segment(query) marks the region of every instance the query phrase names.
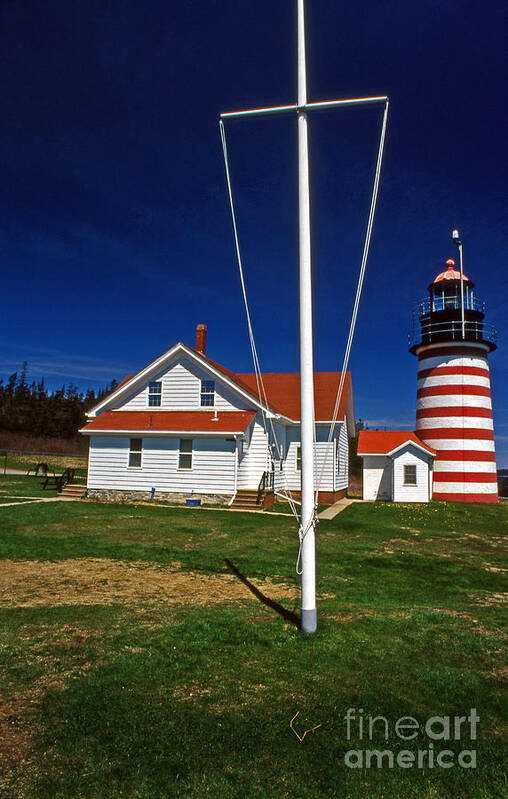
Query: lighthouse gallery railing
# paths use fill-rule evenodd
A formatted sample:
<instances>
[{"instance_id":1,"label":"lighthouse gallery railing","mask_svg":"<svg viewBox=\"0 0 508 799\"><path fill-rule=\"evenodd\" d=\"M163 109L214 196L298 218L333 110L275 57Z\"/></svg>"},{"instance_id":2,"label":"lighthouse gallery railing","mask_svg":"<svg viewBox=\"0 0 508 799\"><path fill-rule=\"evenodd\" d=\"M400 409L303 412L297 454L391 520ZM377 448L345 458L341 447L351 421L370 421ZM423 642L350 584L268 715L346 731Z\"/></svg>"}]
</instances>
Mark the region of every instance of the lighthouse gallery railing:
<instances>
[{"instance_id":1,"label":"lighthouse gallery railing","mask_svg":"<svg viewBox=\"0 0 508 799\"><path fill-rule=\"evenodd\" d=\"M408 336L408 342L410 346L423 342L428 343L434 340L442 342L444 334L452 340L462 340L462 324L460 320L452 320L441 322L436 322L428 320L420 322L419 319ZM498 332L492 325L483 321L466 321L464 340L469 341L485 341L495 343L497 342Z\"/></svg>"}]
</instances>

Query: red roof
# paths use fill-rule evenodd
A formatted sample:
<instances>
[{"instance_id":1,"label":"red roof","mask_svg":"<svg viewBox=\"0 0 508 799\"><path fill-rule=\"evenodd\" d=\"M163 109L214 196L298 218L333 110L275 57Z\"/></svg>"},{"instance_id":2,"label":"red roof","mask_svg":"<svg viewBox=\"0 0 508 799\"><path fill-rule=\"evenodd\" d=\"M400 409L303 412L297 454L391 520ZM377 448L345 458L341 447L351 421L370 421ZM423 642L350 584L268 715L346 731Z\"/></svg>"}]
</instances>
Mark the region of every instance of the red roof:
<instances>
[{"instance_id":1,"label":"red roof","mask_svg":"<svg viewBox=\"0 0 508 799\"><path fill-rule=\"evenodd\" d=\"M432 455L436 455L436 452L421 441L414 431L377 431L363 430L359 432L357 455L374 455L389 454L403 445L407 442L411 442L419 446Z\"/></svg>"},{"instance_id":2,"label":"red roof","mask_svg":"<svg viewBox=\"0 0 508 799\"><path fill-rule=\"evenodd\" d=\"M454 280L460 280L460 271L455 270L455 261L451 258L446 261L446 265L447 269L439 273L436 277L432 285L439 283L443 281ZM464 281L471 283L468 277L464 273L463 277Z\"/></svg>"},{"instance_id":3,"label":"red roof","mask_svg":"<svg viewBox=\"0 0 508 799\"><path fill-rule=\"evenodd\" d=\"M213 420L214 413L210 411L128 411L105 411L79 431L84 433L103 432L128 432L167 433L171 432L180 433L239 433L243 432L255 416L254 412L239 412L217 411L217 421Z\"/></svg>"},{"instance_id":4,"label":"red roof","mask_svg":"<svg viewBox=\"0 0 508 799\"><path fill-rule=\"evenodd\" d=\"M300 421L300 373L267 373L262 375L268 403L270 409L295 421ZM341 372L314 372L315 421L330 421L333 417L335 402L341 376ZM202 353L195 351L197 355L212 367L250 395L259 401L259 395L255 374L251 373L238 374L233 372ZM339 420L344 418L351 384L351 373L347 371L344 383L341 401L338 413ZM132 376L127 376L120 385L124 385ZM264 404L264 396L260 399Z\"/></svg>"},{"instance_id":5,"label":"red roof","mask_svg":"<svg viewBox=\"0 0 508 799\"><path fill-rule=\"evenodd\" d=\"M300 373L263 373L262 377L269 408L295 421L300 420ZM341 376L341 372L314 372L314 381L315 417L317 421L328 421L332 419L338 389ZM199 352L197 354L212 366L250 394L259 400L259 394L255 373L234 373L225 367ZM351 373L347 371L344 383L341 401L337 418L342 419L345 414L351 381Z\"/></svg>"},{"instance_id":6,"label":"red roof","mask_svg":"<svg viewBox=\"0 0 508 799\"><path fill-rule=\"evenodd\" d=\"M300 420L300 373L269 373L262 376L269 407L295 421ZM315 417L317 421L330 421L333 417L334 408L341 375L341 372L316 372L314 376ZM238 384L247 386L251 394L258 397L256 378L254 374L240 374L236 376ZM351 381L351 374L347 371L344 384L338 415L339 420L344 418Z\"/></svg>"}]
</instances>

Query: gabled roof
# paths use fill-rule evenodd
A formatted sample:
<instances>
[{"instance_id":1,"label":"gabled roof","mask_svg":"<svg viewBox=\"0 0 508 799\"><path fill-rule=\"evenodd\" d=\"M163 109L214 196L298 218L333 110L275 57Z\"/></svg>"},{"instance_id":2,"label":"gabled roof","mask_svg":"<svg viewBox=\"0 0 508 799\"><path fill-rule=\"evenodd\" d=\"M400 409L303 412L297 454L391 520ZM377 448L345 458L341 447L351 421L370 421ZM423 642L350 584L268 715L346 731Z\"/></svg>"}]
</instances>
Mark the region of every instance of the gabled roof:
<instances>
[{"instance_id":1,"label":"gabled roof","mask_svg":"<svg viewBox=\"0 0 508 799\"><path fill-rule=\"evenodd\" d=\"M115 397L128 392L129 388L134 388L138 379L149 380L151 372L158 371L179 352L186 354L206 368L207 365L215 374L223 376L229 384L236 388L258 408L264 405L264 396L260 403L255 373L237 374L199 352L179 342L172 348L135 375L124 378L115 390L88 412L92 416ZM268 403L268 409L295 422L300 420L300 373L268 373L262 375ZM315 372L314 377L315 421L328 421L332 419L341 372ZM351 389L351 375L348 371L345 379L338 417L339 422L344 418Z\"/></svg>"},{"instance_id":2,"label":"gabled roof","mask_svg":"<svg viewBox=\"0 0 508 799\"><path fill-rule=\"evenodd\" d=\"M202 433L239 434L244 432L255 416L255 411L241 411L237 412L225 411L171 411L152 410L142 411L105 411L79 431L85 434L112 432L145 433L186 433L193 434Z\"/></svg>"},{"instance_id":3,"label":"gabled roof","mask_svg":"<svg viewBox=\"0 0 508 799\"><path fill-rule=\"evenodd\" d=\"M121 395L128 396L130 391L140 388L155 376L160 373L165 367L178 353L182 353L200 365L209 368L214 376L223 376L230 387L237 388L243 396L260 409L259 399L238 381L233 373L213 361L202 354L180 342L178 342L169 350L157 358L130 378L124 378L121 383L113 392L88 411L88 415L93 417L113 400L118 399Z\"/></svg>"},{"instance_id":4,"label":"gabled roof","mask_svg":"<svg viewBox=\"0 0 508 799\"><path fill-rule=\"evenodd\" d=\"M359 456L374 455L392 455L407 444L412 444L433 456L437 455L435 451L422 442L414 431L377 431L363 430L359 432L357 453Z\"/></svg>"}]
</instances>

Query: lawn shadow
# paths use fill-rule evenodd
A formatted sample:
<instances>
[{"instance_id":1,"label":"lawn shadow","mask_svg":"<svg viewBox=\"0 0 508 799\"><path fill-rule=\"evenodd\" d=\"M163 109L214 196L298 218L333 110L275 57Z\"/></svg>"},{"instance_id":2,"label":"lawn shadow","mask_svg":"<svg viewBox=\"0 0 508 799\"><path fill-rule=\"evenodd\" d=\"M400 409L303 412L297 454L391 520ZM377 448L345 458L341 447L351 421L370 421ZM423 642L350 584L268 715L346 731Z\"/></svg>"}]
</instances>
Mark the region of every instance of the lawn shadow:
<instances>
[{"instance_id":1,"label":"lawn shadow","mask_svg":"<svg viewBox=\"0 0 508 799\"><path fill-rule=\"evenodd\" d=\"M301 628L301 622L299 617L292 611L285 608L279 603L263 594L253 583L249 581L247 577L227 558L224 558L225 562L234 574L254 595L258 599L263 603L275 611L286 620L292 623L299 629Z\"/></svg>"}]
</instances>

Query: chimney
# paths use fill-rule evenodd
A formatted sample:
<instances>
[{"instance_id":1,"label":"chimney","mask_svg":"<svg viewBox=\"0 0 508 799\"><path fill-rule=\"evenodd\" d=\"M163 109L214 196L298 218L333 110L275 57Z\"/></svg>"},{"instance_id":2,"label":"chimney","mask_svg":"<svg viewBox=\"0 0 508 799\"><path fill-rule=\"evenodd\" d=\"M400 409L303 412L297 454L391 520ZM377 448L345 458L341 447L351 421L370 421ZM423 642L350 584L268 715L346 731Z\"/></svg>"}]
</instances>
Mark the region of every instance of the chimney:
<instances>
[{"instance_id":1,"label":"chimney","mask_svg":"<svg viewBox=\"0 0 508 799\"><path fill-rule=\"evenodd\" d=\"M201 323L197 325L196 332L196 344L195 348L198 353L205 355L206 353L206 344L207 328L206 324Z\"/></svg>"}]
</instances>

